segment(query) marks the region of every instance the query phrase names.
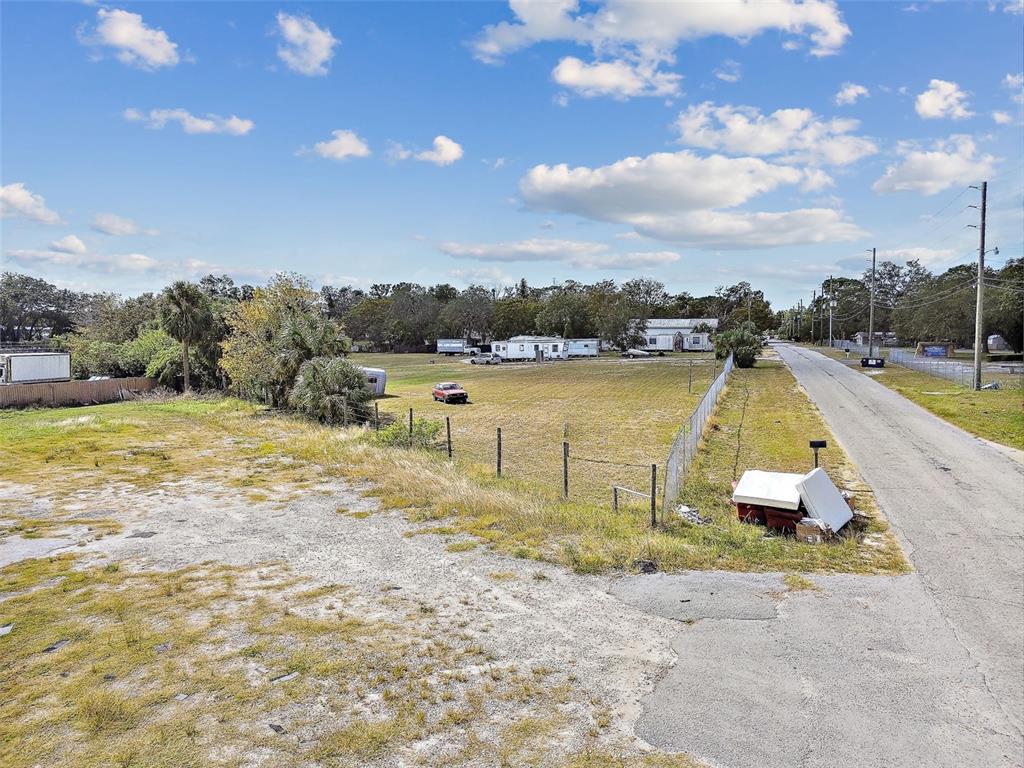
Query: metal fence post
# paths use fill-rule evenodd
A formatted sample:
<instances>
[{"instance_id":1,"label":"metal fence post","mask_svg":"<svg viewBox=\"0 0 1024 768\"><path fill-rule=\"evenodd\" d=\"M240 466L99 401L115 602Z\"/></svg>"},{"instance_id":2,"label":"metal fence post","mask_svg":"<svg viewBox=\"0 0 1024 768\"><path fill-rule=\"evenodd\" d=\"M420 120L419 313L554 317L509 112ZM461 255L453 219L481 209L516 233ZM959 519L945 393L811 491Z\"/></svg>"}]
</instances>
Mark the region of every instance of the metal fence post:
<instances>
[{"instance_id":1,"label":"metal fence post","mask_svg":"<svg viewBox=\"0 0 1024 768\"><path fill-rule=\"evenodd\" d=\"M408 429L409 439L411 443L413 436L413 408L409 407L408 424Z\"/></svg>"},{"instance_id":2,"label":"metal fence post","mask_svg":"<svg viewBox=\"0 0 1024 768\"><path fill-rule=\"evenodd\" d=\"M450 420L450 416L446 416L446 431L447 453L448 458L451 459L453 455L452 445L451 424Z\"/></svg>"},{"instance_id":3,"label":"metal fence post","mask_svg":"<svg viewBox=\"0 0 1024 768\"><path fill-rule=\"evenodd\" d=\"M569 441L563 441L563 497L568 500L569 492Z\"/></svg>"},{"instance_id":4,"label":"metal fence post","mask_svg":"<svg viewBox=\"0 0 1024 768\"><path fill-rule=\"evenodd\" d=\"M688 366L688 393L692 393L692 382L693 362L694 361L690 360Z\"/></svg>"},{"instance_id":5,"label":"metal fence post","mask_svg":"<svg viewBox=\"0 0 1024 768\"><path fill-rule=\"evenodd\" d=\"M612 497L613 511L617 513L619 508L618 495L618 487L614 485L612 487Z\"/></svg>"},{"instance_id":6,"label":"metal fence post","mask_svg":"<svg viewBox=\"0 0 1024 768\"><path fill-rule=\"evenodd\" d=\"M651 465L651 492L650 497L651 523L652 527L656 527L657 523L657 505L656 500L657 478L657 464L653 463Z\"/></svg>"},{"instance_id":7,"label":"metal fence post","mask_svg":"<svg viewBox=\"0 0 1024 768\"><path fill-rule=\"evenodd\" d=\"M380 428L379 406L377 402L374 402L374 414L375 430L379 432Z\"/></svg>"},{"instance_id":8,"label":"metal fence post","mask_svg":"<svg viewBox=\"0 0 1024 768\"><path fill-rule=\"evenodd\" d=\"M501 427L497 427L497 438L496 461L497 478L502 476L502 431Z\"/></svg>"}]
</instances>

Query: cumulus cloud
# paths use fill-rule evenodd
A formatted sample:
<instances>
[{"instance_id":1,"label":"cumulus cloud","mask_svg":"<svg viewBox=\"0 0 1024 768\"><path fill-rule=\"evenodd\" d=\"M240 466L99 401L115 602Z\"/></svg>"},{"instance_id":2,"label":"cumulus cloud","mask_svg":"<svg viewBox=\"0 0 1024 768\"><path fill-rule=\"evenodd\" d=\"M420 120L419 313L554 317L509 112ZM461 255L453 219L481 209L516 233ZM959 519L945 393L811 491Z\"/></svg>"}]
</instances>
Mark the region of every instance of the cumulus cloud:
<instances>
[{"instance_id":1,"label":"cumulus cloud","mask_svg":"<svg viewBox=\"0 0 1024 768\"><path fill-rule=\"evenodd\" d=\"M141 15L123 10L102 8L97 11L97 23L92 30L83 29L79 31L79 40L85 45L100 48L104 47L113 49L117 59L126 65L150 71L163 67L174 67L180 60L176 44L172 42L164 31L146 26Z\"/></svg>"},{"instance_id":2,"label":"cumulus cloud","mask_svg":"<svg viewBox=\"0 0 1024 768\"><path fill-rule=\"evenodd\" d=\"M8 251L6 256L26 267L50 267L73 268L102 273L117 273L122 272L145 273L161 271L162 267L159 262L145 255L135 253L114 255L64 252L52 250L37 250L26 249Z\"/></svg>"},{"instance_id":3,"label":"cumulus cloud","mask_svg":"<svg viewBox=\"0 0 1024 768\"><path fill-rule=\"evenodd\" d=\"M47 224L55 224L60 222L60 218L57 213L47 208L43 196L31 192L22 182L15 182L0 187L0 217L17 217L24 218Z\"/></svg>"},{"instance_id":4,"label":"cumulus cloud","mask_svg":"<svg viewBox=\"0 0 1024 768\"><path fill-rule=\"evenodd\" d=\"M914 246L889 249L879 249L876 254L879 259L897 263L916 260L926 267L932 267L948 263L958 256L959 252L951 248L941 249Z\"/></svg>"},{"instance_id":5,"label":"cumulus cloud","mask_svg":"<svg viewBox=\"0 0 1024 768\"><path fill-rule=\"evenodd\" d=\"M962 91L956 83L939 79L931 79L928 89L917 96L915 104L916 111L923 119L938 119L946 117L956 120L970 118L974 113L969 110L966 92Z\"/></svg>"},{"instance_id":6,"label":"cumulus cloud","mask_svg":"<svg viewBox=\"0 0 1024 768\"><path fill-rule=\"evenodd\" d=\"M94 218L92 228L101 233L114 236L123 236L141 234L154 236L160 233L154 229L143 229L134 220L106 212L97 214Z\"/></svg>"},{"instance_id":7,"label":"cumulus cloud","mask_svg":"<svg viewBox=\"0 0 1024 768\"><path fill-rule=\"evenodd\" d=\"M677 253L670 251L616 253L605 243L559 239L530 238L525 240L490 243L465 243L450 241L441 243L438 248L444 253L455 258L476 260L486 262L549 262L564 263L581 269L633 269L662 266L676 262L681 257Z\"/></svg>"},{"instance_id":8,"label":"cumulus cloud","mask_svg":"<svg viewBox=\"0 0 1024 768\"><path fill-rule=\"evenodd\" d=\"M460 269L448 270L449 277L467 284L513 285L518 281L498 267L484 267L480 268Z\"/></svg>"},{"instance_id":9,"label":"cumulus cloud","mask_svg":"<svg viewBox=\"0 0 1024 768\"><path fill-rule=\"evenodd\" d=\"M254 127L254 121L233 116L227 118L214 114L208 114L201 117L193 115L184 109L154 109L146 113L134 108L129 108L123 111L123 119L133 122L143 122L150 129L163 129L168 123L177 122L186 134L223 134L239 136L248 134Z\"/></svg>"},{"instance_id":10,"label":"cumulus cloud","mask_svg":"<svg viewBox=\"0 0 1024 768\"><path fill-rule=\"evenodd\" d=\"M1011 92L1011 98L1014 102L1024 105L1024 73L1007 73L1003 79L1002 86Z\"/></svg>"},{"instance_id":11,"label":"cumulus cloud","mask_svg":"<svg viewBox=\"0 0 1024 768\"><path fill-rule=\"evenodd\" d=\"M1006 125L1012 122L1013 118L1009 113L997 110L992 112L991 116L996 124L1001 125Z\"/></svg>"},{"instance_id":12,"label":"cumulus cloud","mask_svg":"<svg viewBox=\"0 0 1024 768\"><path fill-rule=\"evenodd\" d=\"M730 83L738 82L742 76L742 68L740 63L731 59L726 59L720 67L714 70L715 77L723 81Z\"/></svg>"},{"instance_id":13,"label":"cumulus cloud","mask_svg":"<svg viewBox=\"0 0 1024 768\"><path fill-rule=\"evenodd\" d=\"M675 126L679 133L681 143L730 153L760 156L780 156L781 161L833 165L846 165L879 151L872 140L850 134L860 125L853 119L823 119L808 109L780 109L766 116L754 107L724 105L718 106L708 102L690 107L678 116Z\"/></svg>"},{"instance_id":14,"label":"cumulus cloud","mask_svg":"<svg viewBox=\"0 0 1024 768\"><path fill-rule=\"evenodd\" d=\"M688 151L673 153L656 153L643 158L632 157L598 168L538 165L520 181L520 192L527 205L536 210L569 213L598 221L629 224L641 235L680 244L723 248L748 248L853 239L864 233L835 210L822 208L767 213L720 210L734 208L782 186L820 183L821 176L791 166L774 164L752 157L729 158L718 155L702 158Z\"/></svg>"},{"instance_id":15,"label":"cumulus cloud","mask_svg":"<svg viewBox=\"0 0 1024 768\"><path fill-rule=\"evenodd\" d=\"M901 142L896 149L902 159L888 167L884 175L873 184L874 192L887 193L901 191L915 191L927 195L934 195L954 185L972 183L993 175L996 159L993 155L979 155L975 142L969 135L954 135L946 139L935 142L928 150L913 142Z\"/></svg>"},{"instance_id":16,"label":"cumulus cloud","mask_svg":"<svg viewBox=\"0 0 1024 768\"><path fill-rule=\"evenodd\" d=\"M679 94L679 83L683 77L677 74L658 71L656 65L649 63L633 63L623 60L602 61L589 64L573 56L562 58L551 74L555 82L574 91L585 97L609 96L618 99L626 99L639 96L672 96Z\"/></svg>"},{"instance_id":17,"label":"cumulus cloud","mask_svg":"<svg viewBox=\"0 0 1024 768\"><path fill-rule=\"evenodd\" d=\"M369 156L371 152L366 142L353 131L349 130L334 130L331 140L319 142L314 145L314 151L322 157L339 161L345 160L351 157L364 157Z\"/></svg>"},{"instance_id":18,"label":"cumulus cloud","mask_svg":"<svg viewBox=\"0 0 1024 768\"><path fill-rule=\"evenodd\" d=\"M829 0L778 0L772 3L755 4L740 0L721 0L711 3L642 3L631 0L608 0L592 13L581 12L578 0L559 0L552 2L529 2L525 0L511 0L510 5L516 21L488 25L472 45L476 58L489 63L500 61L507 54L541 42L566 40L590 46L596 51L623 50L650 60L668 60L673 50L683 41L721 35L745 42L770 29L808 37L812 44L812 54L820 56L837 53L850 33L835 4Z\"/></svg>"},{"instance_id":19,"label":"cumulus cloud","mask_svg":"<svg viewBox=\"0 0 1024 768\"><path fill-rule=\"evenodd\" d=\"M837 105L852 105L859 99L870 95L869 90L863 85L847 82L840 89L835 95L834 100Z\"/></svg>"},{"instance_id":20,"label":"cumulus cloud","mask_svg":"<svg viewBox=\"0 0 1024 768\"><path fill-rule=\"evenodd\" d=\"M277 32L284 42L278 46L277 54L290 70L308 76L322 76L327 74L329 61L334 57L334 48L341 42L333 36L329 28L319 26L307 17L295 16L280 11L277 15Z\"/></svg>"},{"instance_id":21,"label":"cumulus cloud","mask_svg":"<svg viewBox=\"0 0 1024 768\"><path fill-rule=\"evenodd\" d=\"M71 254L81 254L86 253L87 249L83 241L74 234L70 234L66 236L50 243L50 249L57 252Z\"/></svg>"},{"instance_id":22,"label":"cumulus cloud","mask_svg":"<svg viewBox=\"0 0 1024 768\"><path fill-rule=\"evenodd\" d=\"M446 136L440 135L433 139L433 148L416 153L415 159L433 163L439 166L445 166L450 165L459 160L463 155L463 148L458 143Z\"/></svg>"}]
</instances>

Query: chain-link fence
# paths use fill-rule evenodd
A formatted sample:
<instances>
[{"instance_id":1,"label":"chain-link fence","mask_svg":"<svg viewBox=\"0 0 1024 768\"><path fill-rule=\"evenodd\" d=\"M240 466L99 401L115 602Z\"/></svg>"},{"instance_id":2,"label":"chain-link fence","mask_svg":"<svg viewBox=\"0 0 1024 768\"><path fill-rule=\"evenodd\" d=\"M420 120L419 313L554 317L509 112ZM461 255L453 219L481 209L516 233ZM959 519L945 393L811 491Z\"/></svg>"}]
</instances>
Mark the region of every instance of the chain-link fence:
<instances>
[{"instance_id":1,"label":"chain-link fence","mask_svg":"<svg viewBox=\"0 0 1024 768\"><path fill-rule=\"evenodd\" d=\"M974 367L972 363L942 358L917 357L914 351L902 349L890 349L888 358L890 363L952 381L963 387L972 387L974 382ZM1019 363L1002 365L989 363L982 366L981 378L983 386L1011 387L1021 387L1024 374L1024 364Z\"/></svg>"},{"instance_id":2,"label":"chain-link fence","mask_svg":"<svg viewBox=\"0 0 1024 768\"><path fill-rule=\"evenodd\" d=\"M680 428L670 450L666 464L664 491L663 510L667 511L675 508L684 479L695 454L707 422L717 406L720 397L725 388L728 376L733 368L733 357L731 353L726 360L721 373L714 380L689 418Z\"/></svg>"}]
</instances>

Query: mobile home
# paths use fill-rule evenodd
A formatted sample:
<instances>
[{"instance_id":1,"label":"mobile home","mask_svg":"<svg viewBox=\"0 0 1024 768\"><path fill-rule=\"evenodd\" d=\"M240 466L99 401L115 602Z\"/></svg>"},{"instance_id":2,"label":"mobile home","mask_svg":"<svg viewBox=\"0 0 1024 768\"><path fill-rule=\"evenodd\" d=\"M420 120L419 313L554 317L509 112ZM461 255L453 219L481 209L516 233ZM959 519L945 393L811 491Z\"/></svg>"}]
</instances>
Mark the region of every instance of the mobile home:
<instances>
[{"instance_id":1,"label":"mobile home","mask_svg":"<svg viewBox=\"0 0 1024 768\"><path fill-rule=\"evenodd\" d=\"M479 348L462 339L437 339L437 354L452 355L459 355L468 354L472 355L479 354L480 350Z\"/></svg>"},{"instance_id":2,"label":"mobile home","mask_svg":"<svg viewBox=\"0 0 1024 768\"><path fill-rule=\"evenodd\" d=\"M568 358L567 341L560 337L551 337L522 335L512 337L506 341L500 341L492 343L492 351L498 353L504 360L508 360L563 359Z\"/></svg>"},{"instance_id":3,"label":"mobile home","mask_svg":"<svg viewBox=\"0 0 1024 768\"><path fill-rule=\"evenodd\" d=\"M359 366L366 377L368 386L375 396L379 397L385 395L386 377L386 372L384 369Z\"/></svg>"},{"instance_id":4,"label":"mobile home","mask_svg":"<svg viewBox=\"0 0 1024 768\"><path fill-rule=\"evenodd\" d=\"M591 339L566 339L567 351L567 357L597 357L599 349L599 340L595 338Z\"/></svg>"},{"instance_id":5,"label":"mobile home","mask_svg":"<svg viewBox=\"0 0 1024 768\"><path fill-rule=\"evenodd\" d=\"M33 383L67 381L71 379L70 354L65 352L36 352L34 353L18 353L0 354L0 384Z\"/></svg>"},{"instance_id":6,"label":"mobile home","mask_svg":"<svg viewBox=\"0 0 1024 768\"><path fill-rule=\"evenodd\" d=\"M640 348L652 352L691 351L710 351L714 348L710 332L695 332L697 327L706 326L713 330L718 328L718 320L714 318L677 318L675 319L650 319L645 322L644 343ZM644 321L633 321L639 323Z\"/></svg>"}]
</instances>

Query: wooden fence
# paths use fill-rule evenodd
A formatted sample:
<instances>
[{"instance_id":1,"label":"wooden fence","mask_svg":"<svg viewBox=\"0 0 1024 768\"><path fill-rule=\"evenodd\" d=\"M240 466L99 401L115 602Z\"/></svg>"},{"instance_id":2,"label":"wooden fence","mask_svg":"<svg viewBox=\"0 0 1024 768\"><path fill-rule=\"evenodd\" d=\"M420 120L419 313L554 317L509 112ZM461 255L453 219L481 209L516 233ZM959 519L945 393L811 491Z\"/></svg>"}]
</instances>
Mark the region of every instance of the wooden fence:
<instances>
[{"instance_id":1,"label":"wooden fence","mask_svg":"<svg viewBox=\"0 0 1024 768\"><path fill-rule=\"evenodd\" d=\"M156 379L143 377L129 377L90 381L86 380L46 383L0 385L0 408L22 407L31 405L54 406L95 404L113 402L132 398L136 393L151 390L157 386Z\"/></svg>"}]
</instances>

